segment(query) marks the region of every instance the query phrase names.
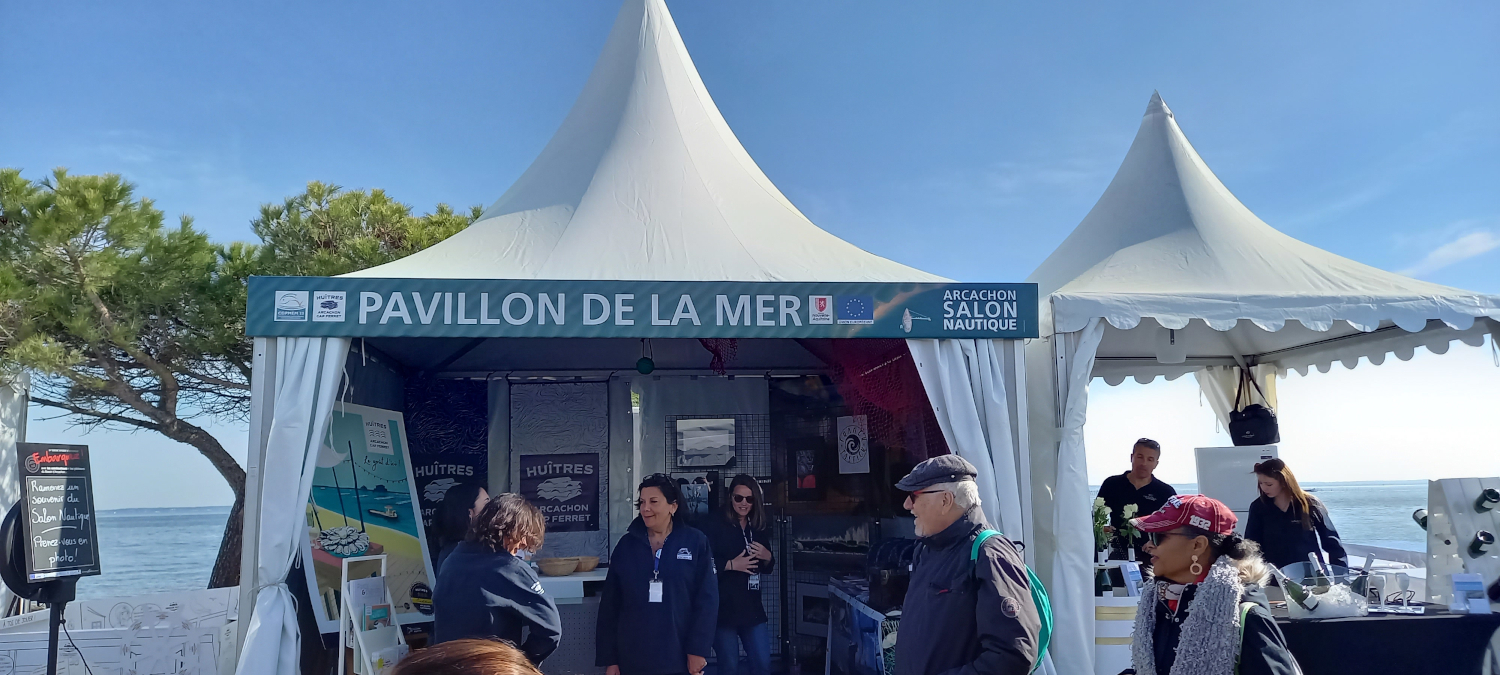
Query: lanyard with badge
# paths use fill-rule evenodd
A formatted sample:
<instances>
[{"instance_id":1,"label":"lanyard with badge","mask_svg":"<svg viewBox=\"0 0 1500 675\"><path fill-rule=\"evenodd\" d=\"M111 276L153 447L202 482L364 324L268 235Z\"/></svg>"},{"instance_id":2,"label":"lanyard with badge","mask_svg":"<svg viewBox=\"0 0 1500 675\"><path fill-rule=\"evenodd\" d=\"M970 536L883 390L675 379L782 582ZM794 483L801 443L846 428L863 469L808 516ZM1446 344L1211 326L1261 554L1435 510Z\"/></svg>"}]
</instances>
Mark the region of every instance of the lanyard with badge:
<instances>
[{"instance_id":1,"label":"lanyard with badge","mask_svg":"<svg viewBox=\"0 0 1500 675\"><path fill-rule=\"evenodd\" d=\"M747 590L758 591L760 588L760 581L758 572L752 572L748 574ZM746 551L748 554L750 546L754 543L752 531L746 526L742 531L746 546ZM759 559L752 559L758 570L759 567Z\"/></svg>"},{"instance_id":2,"label":"lanyard with badge","mask_svg":"<svg viewBox=\"0 0 1500 675\"><path fill-rule=\"evenodd\" d=\"M653 578L649 583L649 588L648 601L652 603L659 603L663 602L663 587L659 577L659 572L661 553L665 547L663 543L662 549L657 549L654 553L654 561Z\"/></svg>"}]
</instances>

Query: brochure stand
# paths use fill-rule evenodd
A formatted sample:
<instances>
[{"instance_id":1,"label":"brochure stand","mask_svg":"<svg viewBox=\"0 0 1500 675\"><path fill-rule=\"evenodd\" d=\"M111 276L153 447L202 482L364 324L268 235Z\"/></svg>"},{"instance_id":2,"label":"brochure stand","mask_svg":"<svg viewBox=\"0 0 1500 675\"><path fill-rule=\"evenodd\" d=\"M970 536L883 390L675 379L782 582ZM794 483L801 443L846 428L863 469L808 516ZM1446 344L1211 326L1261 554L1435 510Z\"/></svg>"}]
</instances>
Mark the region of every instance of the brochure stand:
<instances>
[{"instance_id":1,"label":"brochure stand","mask_svg":"<svg viewBox=\"0 0 1500 675\"><path fill-rule=\"evenodd\" d=\"M386 555L346 558L342 560L341 597L339 616L339 632L340 636L338 674L346 673L345 666L346 650L352 650L352 668L355 675L386 675L408 651L404 637L392 611L392 598L384 581L386 573ZM374 616L367 610L376 610ZM351 579L351 567L355 577Z\"/></svg>"}]
</instances>

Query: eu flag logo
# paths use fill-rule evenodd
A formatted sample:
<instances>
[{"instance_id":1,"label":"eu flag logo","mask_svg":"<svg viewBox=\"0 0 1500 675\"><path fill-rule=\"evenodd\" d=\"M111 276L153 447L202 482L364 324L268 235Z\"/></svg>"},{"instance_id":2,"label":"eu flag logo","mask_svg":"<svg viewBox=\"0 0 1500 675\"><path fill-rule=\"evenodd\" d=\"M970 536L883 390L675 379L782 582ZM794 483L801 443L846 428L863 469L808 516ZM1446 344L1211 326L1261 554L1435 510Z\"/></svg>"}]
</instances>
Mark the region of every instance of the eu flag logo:
<instances>
[{"instance_id":1,"label":"eu flag logo","mask_svg":"<svg viewBox=\"0 0 1500 675\"><path fill-rule=\"evenodd\" d=\"M873 320L875 304L871 296L839 296L836 301L837 309L837 324L874 324Z\"/></svg>"}]
</instances>

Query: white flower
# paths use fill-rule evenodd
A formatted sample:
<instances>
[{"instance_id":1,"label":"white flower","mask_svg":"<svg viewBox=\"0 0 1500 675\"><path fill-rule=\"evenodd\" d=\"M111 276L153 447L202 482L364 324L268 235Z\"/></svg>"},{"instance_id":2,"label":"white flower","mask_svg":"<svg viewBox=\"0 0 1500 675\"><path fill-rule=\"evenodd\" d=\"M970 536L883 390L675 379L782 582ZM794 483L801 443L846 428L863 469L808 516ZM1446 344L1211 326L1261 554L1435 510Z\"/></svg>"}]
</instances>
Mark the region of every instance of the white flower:
<instances>
[{"instance_id":1,"label":"white flower","mask_svg":"<svg viewBox=\"0 0 1500 675\"><path fill-rule=\"evenodd\" d=\"M1139 509L1138 505L1134 504L1127 504L1122 509L1122 515L1127 519L1134 517L1138 513Z\"/></svg>"},{"instance_id":2,"label":"white flower","mask_svg":"<svg viewBox=\"0 0 1500 675\"><path fill-rule=\"evenodd\" d=\"M1105 506L1105 500L1101 497L1099 497L1094 500L1093 504L1095 508L1101 508Z\"/></svg>"}]
</instances>

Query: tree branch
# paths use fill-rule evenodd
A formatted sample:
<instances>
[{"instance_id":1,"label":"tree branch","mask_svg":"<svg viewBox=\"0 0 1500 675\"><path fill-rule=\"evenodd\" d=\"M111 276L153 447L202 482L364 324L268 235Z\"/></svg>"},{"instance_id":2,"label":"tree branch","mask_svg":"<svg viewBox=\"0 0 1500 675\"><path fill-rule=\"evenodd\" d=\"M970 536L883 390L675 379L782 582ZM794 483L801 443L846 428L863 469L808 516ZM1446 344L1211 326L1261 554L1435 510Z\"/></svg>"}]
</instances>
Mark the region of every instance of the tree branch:
<instances>
[{"instance_id":1,"label":"tree branch","mask_svg":"<svg viewBox=\"0 0 1500 675\"><path fill-rule=\"evenodd\" d=\"M70 413L98 419L105 421L122 423L157 432L163 431L161 426L151 421L89 409L58 401L31 396L29 402L66 411Z\"/></svg>"}]
</instances>

